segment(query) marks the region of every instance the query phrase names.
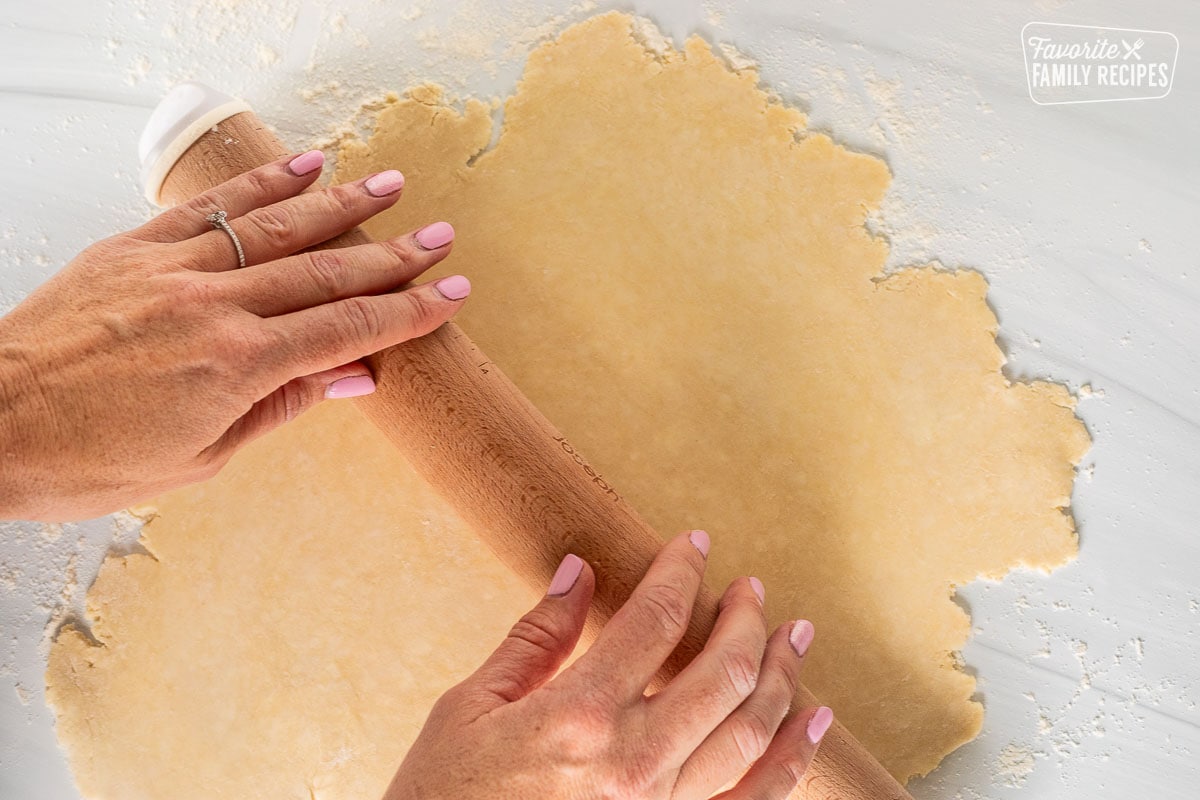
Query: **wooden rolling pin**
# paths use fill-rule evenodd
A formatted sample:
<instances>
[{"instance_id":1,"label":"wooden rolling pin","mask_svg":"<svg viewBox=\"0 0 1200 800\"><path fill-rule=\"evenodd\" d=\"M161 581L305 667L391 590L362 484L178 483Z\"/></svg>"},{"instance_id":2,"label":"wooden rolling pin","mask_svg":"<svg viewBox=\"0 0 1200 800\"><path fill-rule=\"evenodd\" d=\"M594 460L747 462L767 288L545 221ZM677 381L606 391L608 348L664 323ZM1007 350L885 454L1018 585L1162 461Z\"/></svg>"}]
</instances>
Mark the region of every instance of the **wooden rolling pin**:
<instances>
[{"instance_id":1,"label":"wooden rolling pin","mask_svg":"<svg viewBox=\"0 0 1200 800\"><path fill-rule=\"evenodd\" d=\"M355 402L435 489L474 527L476 533L503 562L539 590L544 590L562 557L570 551L591 563L596 575L596 593L587 628L592 637L625 601L662 545L662 539L620 496L454 323L447 323L426 336L383 351L367 359L375 375L378 391ZM152 196L164 205L177 204L244 172L284 156L289 152L251 111L240 111L222 120L204 119L203 132L189 145L175 146L178 158L161 169L163 180L150 186ZM824 739L815 760L794 796L815 800L898 800L910 797L846 729L836 722ZM706 586L697 599L689 633L659 674L662 682L670 679L700 651L716 618L717 596ZM327 247L344 247L371 241L359 228L328 241ZM813 695L802 687L792 704L795 709L818 705Z\"/></svg>"}]
</instances>

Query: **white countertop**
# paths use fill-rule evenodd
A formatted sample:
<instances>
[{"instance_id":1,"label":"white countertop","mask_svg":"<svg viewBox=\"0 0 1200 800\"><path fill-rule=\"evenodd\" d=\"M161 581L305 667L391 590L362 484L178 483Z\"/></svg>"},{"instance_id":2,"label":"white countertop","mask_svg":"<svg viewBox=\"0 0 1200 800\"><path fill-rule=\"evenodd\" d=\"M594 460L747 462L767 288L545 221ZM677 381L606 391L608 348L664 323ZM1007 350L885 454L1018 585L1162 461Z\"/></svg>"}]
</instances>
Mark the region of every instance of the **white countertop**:
<instances>
[{"instance_id":1,"label":"white countertop","mask_svg":"<svg viewBox=\"0 0 1200 800\"><path fill-rule=\"evenodd\" d=\"M983 734L910 789L919 800L1200 796L1200 299L1200 257L1188 244L1200 219L1200 78L1193 66L1200 49L1200 4L1174 0L1138 7L1120 2L908 2L886 10L864 2L636 2L617 6L649 15L678 40L693 30L735 46L762 65L764 81L810 113L810 126L886 159L896 177L879 225L893 239L892 267L926 261L977 268L988 277L1011 379L1045 377L1094 390L1078 407L1096 442L1081 468L1073 500L1083 544L1078 562L1051 575L1016 573L1001 583L977 583L960 590L976 629L963 654L987 709ZM504 94L512 87L531 39L521 33L562 13L568 21L588 13L568 2L508 3L502 16L484 2L241 0L61 0L40 4L5 1L0 23L0 310L7 310L89 242L141 222L150 212L136 185L136 140L148 112L171 83L193 77L243 96L297 148L322 140L367 97L429 79L463 93ZM55 740L42 685L47 625L81 611L82 597L108 547L128 547L135 530L120 517L58 527L13 522L0 529L0 799L72 800L77 797ZM1150 101L1038 107L1028 97L1019 33L1034 20L1171 31L1181 41L1177 77L1169 97Z\"/></svg>"}]
</instances>

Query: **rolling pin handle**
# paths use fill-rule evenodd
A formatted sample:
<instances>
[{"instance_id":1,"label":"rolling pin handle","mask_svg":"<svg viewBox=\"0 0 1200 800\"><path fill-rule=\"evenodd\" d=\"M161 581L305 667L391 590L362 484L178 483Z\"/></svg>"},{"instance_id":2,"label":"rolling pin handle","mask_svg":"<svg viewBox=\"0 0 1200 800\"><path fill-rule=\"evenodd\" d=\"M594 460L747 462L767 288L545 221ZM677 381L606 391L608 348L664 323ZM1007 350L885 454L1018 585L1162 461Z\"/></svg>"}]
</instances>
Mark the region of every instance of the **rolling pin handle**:
<instances>
[{"instance_id":1,"label":"rolling pin handle","mask_svg":"<svg viewBox=\"0 0 1200 800\"><path fill-rule=\"evenodd\" d=\"M153 205L162 206L160 192L166 176L182 155L204 133L233 115L251 110L247 103L198 82L189 81L177 85L168 92L152 112L139 140L140 180L146 197Z\"/></svg>"}]
</instances>

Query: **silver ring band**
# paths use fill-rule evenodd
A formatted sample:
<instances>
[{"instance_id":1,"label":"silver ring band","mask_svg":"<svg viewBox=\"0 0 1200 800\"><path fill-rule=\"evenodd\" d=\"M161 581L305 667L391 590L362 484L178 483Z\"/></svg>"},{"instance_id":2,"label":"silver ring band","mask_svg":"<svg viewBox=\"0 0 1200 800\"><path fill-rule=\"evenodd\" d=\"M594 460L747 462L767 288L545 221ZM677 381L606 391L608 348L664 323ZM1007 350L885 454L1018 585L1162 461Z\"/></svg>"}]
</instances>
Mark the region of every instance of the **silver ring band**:
<instances>
[{"instance_id":1,"label":"silver ring band","mask_svg":"<svg viewBox=\"0 0 1200 800\"><path fill-rule=\"evenodd\" d=\"M227 217L227 213L223 210L218 210L208 215L205 219L213 225L214 229L222 230L230 237L236 249L238 261L238 267L243 269L246 265L246 261L242 245L237 235L229 223Z\"/></svg>"}]
</instances>

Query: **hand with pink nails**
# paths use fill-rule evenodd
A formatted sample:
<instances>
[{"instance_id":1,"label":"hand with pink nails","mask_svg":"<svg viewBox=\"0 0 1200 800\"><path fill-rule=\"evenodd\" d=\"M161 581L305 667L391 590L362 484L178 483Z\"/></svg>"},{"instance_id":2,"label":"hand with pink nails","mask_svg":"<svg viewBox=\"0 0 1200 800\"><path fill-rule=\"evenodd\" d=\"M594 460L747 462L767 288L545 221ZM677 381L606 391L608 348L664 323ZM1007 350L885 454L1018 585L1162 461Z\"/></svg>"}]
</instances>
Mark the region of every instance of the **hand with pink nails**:
<instances>
[{"instance_id":1,"label":"hand with pink nails","mask_svg":"<svg viewBox=\"0 0 1200 800\"><path fill-rule=\"evenodd\" d=\"M574 555L565 556L543 600L520 620L490 658L475 673L440 698L389 787L384 800L606 800L610 798L643 798L647 800L784 800L796 787L834 717L828 708L806 709L787 717L807 649L813 640L813 625L803 620L784 624L768 636L763 609L764 587L756 578L735 579L721 598L719 616L704 648L689 665L657 693L646 694L659 669L685 633L703 576L710 542L703 530L679 535L665 545L626 604L620 608L587 651L559 673L581 634L595 584L591 567Z\"/></svg>"},{"instance_id":2,"label":"hand with pink nails","mask_svg":"<svg viewBox=\"0 0 1200 800\"><path fill-rule=\"evenodd\" d=\"M164 213L139 228L93 244L0 321L0 518L63 521L102 515L215 473L240 447L325 399L353 397L374 391L374 381L361 357L436 329L456 313L471 289L461 275L403 289L450 252L454 228L440 221L392 240L336 250L309 250L396 204L405 179L395 169L320 191L304 192L319 178L325 157L315 150L256 169ZM234 237L205 219L217 211L225 211Z\"/></svg>"}]
</instances>

